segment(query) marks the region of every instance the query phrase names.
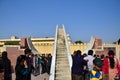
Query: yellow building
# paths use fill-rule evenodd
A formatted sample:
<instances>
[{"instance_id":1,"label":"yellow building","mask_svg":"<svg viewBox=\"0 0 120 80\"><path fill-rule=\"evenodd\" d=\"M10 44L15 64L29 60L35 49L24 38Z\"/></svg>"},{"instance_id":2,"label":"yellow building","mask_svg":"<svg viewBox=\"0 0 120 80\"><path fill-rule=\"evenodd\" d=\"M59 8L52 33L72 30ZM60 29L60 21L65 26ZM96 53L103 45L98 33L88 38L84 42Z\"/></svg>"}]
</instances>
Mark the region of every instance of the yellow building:
<instances>
[{"instance_id":1,"label":"yellow building","mask_svg":"<svg viewBox=\"0 0 120 80\"><path fill-rule=\"evenodd\" d=\"M51 53L52 55L53 51L54 43L54 38L50 38L46 37L48 38L31 38L32 42L34 46L38 51L39 52L43 54L47 54ZM79 50L84 51L87 47L87 43L79 44L75 44L71 43L70 38L69 38L68 42L69 40L70 50L72 54L75 50L81 49ZM17 42L19 43L21 39L17 38L12 36L10 39L1 39L0 42L0 53L4 50L3 47L3 46L7 44L4 43L9 42L14 42L12 43Z\"/></svg>"},{"instance_id":2,"label":"yellow building","mask_svg":"<svg viewBox=\"0 0 120 80\"><path fill-rule=\"evenodd\" d=\"M54 43L54 38L51 38L48 37L44 38L31 38L32 42L32 43L39 53L40 52L42 54L47 54L51 53L52 55L53 51ZM89 44L90 43L84 43L78 44L72 43L69 35L67 35L68 39L68 41L70 49L71 54L76 50L81 50L82 52L86 50L88 48ZM21 39L18 38L14 36L13 36L9 39L1 39L0 42L0 53L5 50L3 46L7 45L6 42L11 42L16 43L14 42L20 43ZM111 43L108 44L102 43L102 45L97 47L97 48L93 50L98 51L104 51L103 49L104 47L108 47L112 48L115 47L117 51L116 51L118 56L119 56L120 50L120 45L114 44L109 44ZM21 45L17 44L15 44L19 46ZM95 43L93 44L97 44L99 43Z\"/></svg>"}]
</instances>

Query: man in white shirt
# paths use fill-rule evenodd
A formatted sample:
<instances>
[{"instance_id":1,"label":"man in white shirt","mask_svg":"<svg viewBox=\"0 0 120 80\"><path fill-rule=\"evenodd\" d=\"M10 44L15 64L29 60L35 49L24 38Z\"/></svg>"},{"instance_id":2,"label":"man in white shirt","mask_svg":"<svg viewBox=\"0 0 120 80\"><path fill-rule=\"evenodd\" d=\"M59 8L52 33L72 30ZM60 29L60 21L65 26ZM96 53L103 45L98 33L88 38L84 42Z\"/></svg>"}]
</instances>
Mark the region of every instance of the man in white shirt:
<instances>
[{"instance_id":1,"label":"man in white shirt","mask_svg":"<svg viewBox=\"0 0 120 80\"><path fill-rule=\"evenodd\" d=\"M88 52L88 56L84 57L85 58L83 59L87 61L88 68L90 72L93 68L93 58L94 60L93 54L93 50L89 50Z\"/></svg>"},{"instance_id":2,"label":"man in white shirt","mask_svg":"<svg viewBox=\"0 0 120 80\"><path fill-rule=\"evenodd\" d=\"M93 50L89 50L88 53L89 54L85 57L84 58L85 61L86 59L88 68L89 72L88 70L88 76L87 76L89 79L89 73L93 68L93 61L95 58L93 56Z\"/></svg>"}]
</instances>

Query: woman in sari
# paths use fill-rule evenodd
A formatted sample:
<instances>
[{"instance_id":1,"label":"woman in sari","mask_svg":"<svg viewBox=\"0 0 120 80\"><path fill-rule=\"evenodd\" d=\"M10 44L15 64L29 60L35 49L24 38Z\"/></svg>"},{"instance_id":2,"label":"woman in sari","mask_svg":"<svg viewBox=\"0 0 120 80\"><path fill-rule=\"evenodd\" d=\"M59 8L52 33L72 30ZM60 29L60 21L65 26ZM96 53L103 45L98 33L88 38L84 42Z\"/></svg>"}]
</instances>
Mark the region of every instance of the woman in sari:
<instances>
[{"instance_id":1,"label":"woman in sari","mask_svg":"<svg viewBox=\"0 0 120 80\"><path fill-rule=\"evenodd\" d=\"M103 80L114 80L114 79L118 72L118 66L119 62L118 64L118 59L114 56L115 54L113 50L109 50L108 53L108 57L104 58L102 70L103 72Z\"/></svg>"}]
</instances>

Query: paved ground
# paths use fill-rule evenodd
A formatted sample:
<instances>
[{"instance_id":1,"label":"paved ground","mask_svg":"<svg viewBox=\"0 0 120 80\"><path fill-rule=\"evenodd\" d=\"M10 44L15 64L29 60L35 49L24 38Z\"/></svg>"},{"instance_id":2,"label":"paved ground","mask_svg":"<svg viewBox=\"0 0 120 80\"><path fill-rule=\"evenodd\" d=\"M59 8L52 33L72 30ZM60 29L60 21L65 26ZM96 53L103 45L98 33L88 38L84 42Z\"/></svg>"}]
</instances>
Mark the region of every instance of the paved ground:
<instances>
[{"instance_id":1,"label":"paved ground","mask_svg":"<svg viewBox=\"0 0 120 80\"><path fill-rule=\"evenodd\" d=\"M30 80L49 80L49 75L46 73L36 76L32 75L31 76L32 79ZM15 74L13 72L12 76L12 80L15 80Z\"/></svg>"}]
</instances>

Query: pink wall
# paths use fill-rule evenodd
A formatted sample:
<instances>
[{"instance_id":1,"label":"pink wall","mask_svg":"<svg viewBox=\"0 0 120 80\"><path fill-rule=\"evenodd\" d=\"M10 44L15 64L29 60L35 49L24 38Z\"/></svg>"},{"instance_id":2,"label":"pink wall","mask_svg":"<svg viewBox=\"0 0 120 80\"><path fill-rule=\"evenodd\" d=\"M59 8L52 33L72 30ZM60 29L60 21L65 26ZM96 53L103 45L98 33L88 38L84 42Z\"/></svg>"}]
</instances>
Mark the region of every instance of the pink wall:
<instances>
[{"instance_id":1,"label":"pink wall","mask_svg":"<svg viewBox=\"0 0 120 80\"><path fill-rule=\"evenodd\" d=\"M14 70L16 63L17 57L21 54L23 54L23 49L22 51L18 49L20 48L18 47L6 47L6 50L8 54L8 58L11 60L11 64Z\"/></svg>"},{"instance_id":2,"label":"pink wall","mask_svg":"<svg viewBox=\"0 0 120 80\"><path fill-rule=\"evenodd\" d=\"M108 51L111 50L113 50L116 54L116 48L114 47L109 46L111 47L104 47L102 51L102 48L100 48L102 45L102 39L96 38L95 37L95 42L93 46L93 50L94 49L98 49L98 52L97 50L94 52L98 55L102 55L103 53L106 57L108 55Z\"/></svg>"}]
</instances>

